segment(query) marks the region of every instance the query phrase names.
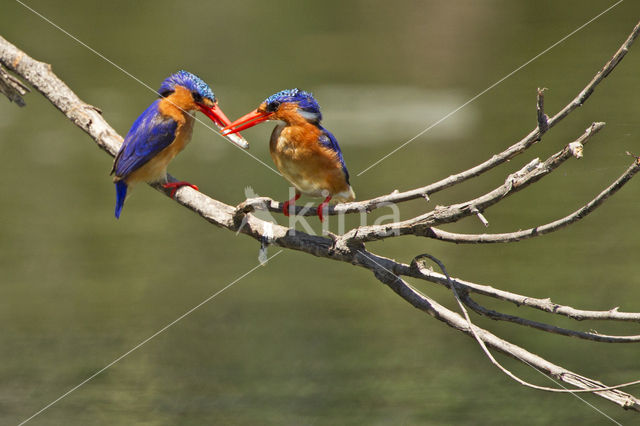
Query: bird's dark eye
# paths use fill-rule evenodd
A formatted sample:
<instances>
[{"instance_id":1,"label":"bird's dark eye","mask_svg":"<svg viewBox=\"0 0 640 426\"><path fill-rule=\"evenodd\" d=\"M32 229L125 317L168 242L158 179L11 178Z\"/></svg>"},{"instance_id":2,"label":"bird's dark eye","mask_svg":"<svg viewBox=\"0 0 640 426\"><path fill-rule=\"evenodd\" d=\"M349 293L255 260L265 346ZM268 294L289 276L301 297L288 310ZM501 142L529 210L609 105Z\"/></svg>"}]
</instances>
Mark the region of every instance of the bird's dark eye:
<instances>
[{"instance_id":1,"label":"bird's dark eye","mask_svg":"<svg viewBox=\"0 0 640 426\"><path fill-rule=\"evenodd\" d=\"M199 93L195 91L191 93L193 94L192 95L195 103L201 103L203 99L202 95Z\"/></svg>"},{"instance_id":2,"label":"bird's dark eye","mask_svg":"<svg viewBox=\"0 0 640 426\"><path fill-rule=\"evenodd\" d=\"M266 110L268 112L273 112L277 111L277 110L281 104L281 102L279 101L274 101L272 102L271 102L267 105Z\"/></svg>"},{"instance_id":3,"label":"bird's dark eye","mask_svg":"<svg viewBox=\"0 0 640 426\"><path fill-rule=\"evenodd\" d=\"M171 94L175 92L172 90L166 90L164 91L159 94L163 97L167 97L171 95Z\"/></svg>"}]
</instances>

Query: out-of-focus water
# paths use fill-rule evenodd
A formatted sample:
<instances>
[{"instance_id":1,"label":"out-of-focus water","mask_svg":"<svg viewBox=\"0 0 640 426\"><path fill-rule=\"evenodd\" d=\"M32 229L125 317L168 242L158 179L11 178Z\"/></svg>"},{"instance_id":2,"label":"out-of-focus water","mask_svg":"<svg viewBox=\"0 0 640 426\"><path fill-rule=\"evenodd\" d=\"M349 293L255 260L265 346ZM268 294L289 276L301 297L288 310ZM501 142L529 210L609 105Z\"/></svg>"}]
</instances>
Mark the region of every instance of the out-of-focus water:
<instances>
[{"instance_id":1,"label":"out-of-focus water","mask_svg":"<svg viewBox=\"0 0 640 426\"><path fill-rule=\"evenodd\" d=\"M546 109L552 114L569 101L618 48L640 16L637 2L624 2L365 174L358 173L614 3L605 0L533 1L174 2L76 1L61 3L33 0L28 4L155 89L167 75L184 67L210 82L228 116L236 118L279 89L298 87L314 92L323 109L325 124L339 139L359 199L420 186L475 165L524 136L535 126L535 89L547 86ZM498 372L485 358L475 342L409 306L366 271L287 250L33 419L31 425L135 424L154 425L242 424L606 424L607 419L574 397L524 389ZM23 110L0 98L0 325L0 424L18 424L256 265L259 245L253 240L214 227L144 185L135 188L119 221L113 219L114 192L109 173L112 160L37 93L31 93ZM634 181L587 219L555 234L511 245L459 246L412 237L368 245L371 250L406 262L420 252L436 254L457 277L586 309L640 310L636 219L640 213L640 186ZM607 127L587 146L583 160L572 160L549 177L484 213L491 224L487 231L475 217L446 228L462 232L506 232L549 222L580 207L623 172L631 161L624 151L640 152L640 46L636 46L589 100L528 152L482 178L401 208L402 218L482 194L535 157L545 158L578 136L593 121L607 121ZM154 94L20 5L6 0L0 12L0 34L38 59L48 62L82 99L101 108L106 119L123 135ZM231 205L243 201L245 187L280 200L289 195L285 181L202 126L196 126L193 144L170 165L171 174L195 183L206 193ZM615 384L640 377L639 346L588 343L477 318L497 334L570 369ZM577 323L490 301L491 307L584 330L637 334L637 326ZM245 131L254 155L271 165L267 144L272 124ZM585 399L624 425L638 422L638 417L588 394ZM537 373L500 356L508 367L536 384L552 384ZM427 283L418 283L421 290L453 308L452 294Z\"/></svg>"}]
</instances>

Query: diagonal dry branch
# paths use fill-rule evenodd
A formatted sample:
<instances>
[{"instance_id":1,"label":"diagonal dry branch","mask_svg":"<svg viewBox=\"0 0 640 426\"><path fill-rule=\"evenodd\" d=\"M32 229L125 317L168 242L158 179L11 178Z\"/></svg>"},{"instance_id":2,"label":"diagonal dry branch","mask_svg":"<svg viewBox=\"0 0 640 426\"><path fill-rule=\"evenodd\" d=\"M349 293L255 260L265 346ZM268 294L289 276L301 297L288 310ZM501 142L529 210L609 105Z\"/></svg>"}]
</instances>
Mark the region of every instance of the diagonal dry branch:
<instances>
[{"instance_id":1,"label":"diagonal dry branch","mask_svg":"<svg viewBox=\"0 0 640 426\"><path fill-rule=\"evenodd\" d=\"M509 233L491 234L464 234L449 232L433 227L426 233L428 237L443 241L461 244L502 243L514 242L547 234L561 229L583 219L624 186L640 169L640 162L636 160L624 173L609 186L588 203L579 209L568 215L560 219L549 223L524 230Z\"/></svg>"},{"instance_id":2,"label":"diagonal dry branch","mask_svg":"<svg viewBox=\"0 0 640 426\"><path fill-rule=\"evenodd\" d=\"M597 381L571 372L494 335L488 331L473 325L458 314L414 290L401 276L411 277L447 286L446 277L420 267L414 262L408 265L368 252L364 244L368 239L359 239L356 235L328 238L309 234L262 220L251 213L253 206L247 203L236 208L185 186L176 193L175 200L216 226L250 236L260 242L299 251L319 257L345 262L367 269L409 303L448 325L470 336L479 338L487 345L533 367L549 376L573 385L576 389L590 391L623 407L640 411L640 400L632 395L604 385ZM40 92L70 120L88 134L98 146L113 156L118 151L122 139L103 118L98 109L84 102L52 72L51 67L30 57L12 44L0 37L0 63L20 76ZM523 188L543 177L573 154L568 145L564 150L551 157L544 163L532 162L530 167L510 176L505 185L474 200L472 204L464 203L423 215L413 219L414 234L423 235L434 224L454 221L494 204L513 191ZM615 309L608 311L586 311L554 304L548 299L536 299L457 279L455 283L461 289L576 319L593 319L631 321L640 321L640 313L622 313ZM489 169L481 167L444 183L441 189L449 187ZM618 59L611 62L610 69L593 82L590 91L583 91L579 97L583 103L599 81L607 75L625 54L618 52ZM596 123L582 137L582 144L594 133L601 128L603 124ZM487 167L494 167L517 153L517 148L506 157ZM626 45L630 46L638 31L637 25ZM557 115L546 123L550 126L561 119ZM542 113L538 119L541 130L545 121ZM151 185L168 196L169 192L157 185ZM539 110L542 111L542 97L538 97ZM412 199L428 194L420 191ZM406 195L401 195L395 202L403 201Z\"/></svg>"},{"instance_id":3,"label":"diagonal dry branch","mask_svg":"<svg viewBox=\"0 0 640 426\"><path fill-rule=\"evenodd\" d=\"M427 296L418 292L405 281L380 262L381 258L370 253L361 252L364 257L375 266L370 267L377 279L386 284L395 292L414 307L427 313L433 317L470 336L479 339L486 345L528 365L533 367L547 375L574 386L578 389L597 392L595 394L611 401L626 409L640 410L640 399L618 389L612 389L600 382L580 375L550 362L479 327L471 325L465 318L443 306ZM543 387L536 387L545 390L551 390ZM565 392L564 388L556 391Z\"/></svg>"},{"instance_id":4,"label":"diagonal dry branch","mask_svg":"<svg viewBox=\"0 0 640 426\"><path fill-rule=\"evenodd\" d=\"M508 176L503 184L489 192L471 200L448 206L439 206L435 209L422 215L404 221L358 227L346 233L340 238L350 242L366 242L404 235L430 236L432 227L457 221L471 215L475 215L498 202L538 181L556 169L572 156L576 156L576 146L581 147L587 143L593 135L600 131L605 125L601 122L597 122L590 125L577 140L569 144L562 150L554 154L541 163L539 159L535 159L520 170Z\"/></svg>"},{"instance_id":5,"label":"diagonal dry branch","mask_svg":"<svg viewBox=\"0 0 640 426\"><path fill-rule=\"evenodd\" d=\"M633 343L640 342L640 335L631 335L627 336L613 335L606 335L593 332L588 332L573 330L544 323L523 318L518 316L507 314L486 308L475 301L467 294L463 294L461 297L462 302L477 313L495 320L507 321L552 333L566 336L607 343Z\"/></svg>"},{"instance_id":6,"label":"diagonal dry branch","mask_svg":"<svg viewBox=\"0 0 640 426\"><path fill-rule=\"evenodd\" d=\"M568 317L577 321L590 320L636 322L640 322L640 313L632 312L620 312L618 306L606 311L584 310L565 305L562 305L552 302L550 298L539 298L518 294L495 288L491 286L478 284L456 278L451 278L455 284L466 291L512 303L518 306L524 306L549 313ZM449 285L445 276L436 272L418 266L414 260L411 265L395 262L392 270L399 275L422 279L448 287Z\"/></svg>"},{"instance_id":7,"label":"diagonal dry branch","mask_svg":"<svg viewBox=\"0 0 640 426\"><path fill-rule=\"evenodd\" d=\"M541 140L542 135L565 118L572 112L585 103L597 87L615 68L625 56L640 33L640 21L608 62L598 71L592 79L571 101L550 119L544 114L543 105L543 89L538 89L536 110L537 114L537 126L522 139L500 153L492 155L489 159L469 169L422 187L400 192L396 191L372 199L338 204L330 207L324 215L334 215L365 212L369 212L377 208L386 206L390 203L399 203L422 198L428 199L433 194L478 176L502 164L527 150L532 145ZM265 197L264 200L269 211L276 212L282 212L282 203ZM314 209L305 209L296 205L296 213L310 216L318 214Z\"/></svg>"}]
</instances>

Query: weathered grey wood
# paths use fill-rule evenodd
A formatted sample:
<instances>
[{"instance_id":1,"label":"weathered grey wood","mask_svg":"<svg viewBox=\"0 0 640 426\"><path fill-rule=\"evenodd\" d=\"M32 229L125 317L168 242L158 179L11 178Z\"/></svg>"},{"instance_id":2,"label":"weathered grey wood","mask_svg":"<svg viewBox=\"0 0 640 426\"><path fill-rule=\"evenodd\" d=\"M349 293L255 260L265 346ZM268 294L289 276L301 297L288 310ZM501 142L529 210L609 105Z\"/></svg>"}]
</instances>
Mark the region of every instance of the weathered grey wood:
<instances>
[{"instance_id":1,"label":"weathered grey wood","mask_svg":"<svg viewBox=\"0 0 640 426\"><path fill-rule=\"evenodd\" d=\"M640 401L636 397L560 367L471 323L470 319L450 310L412 288L401 276L411 277L451 287L462 293L460 300L481 314L558 334L603 342L629 342L638 340L638 336L599 336L592 333L565 329L487 310L469 297L468 293L475 293L579 320L590 319L640 322L640 313L622 313L615 308L607 311L588 311L555 304L549 299L533 298L458 279L451 279L422 267L415 261L409 265L369 252L365 246L366 242L386 237L409 234L442 239L458 240L432 227L438 224L452 222L472 214L476 214L512 193L534 183L565 162L602 127L604 123L593 123L578 140L543 162L536 159L520 171L507 177L504 184L490 192L467 202L445 207L437 207L432 211L406 221L375 227L359 227L339 236L331 234L327 237L312 235L260 219L251 213L260 203L272 211L281 211L281 204L267 198L248 200L238 206L231 206L186 186L176 193L175 200L218 227L247 235L261 242L351 264L370 270L378 280L384 283L410 304L459 331L477 339L481 344L500 351L549 375L575 387L574 392L592 392L625 408L640 411ZM37 61L0 36L0 63L20 76L42 94L71 121L89 135L101 149L114 157L123 139L103 118L99 109L82 101L72 90L53 73L50 65ZM330 209L330 214L340 214L371 210L388 203L397 203L421 197L428 199L428 195L478 175L502 163L525 150L539 139L543 133L587 100L597 85L621 60L640 30L640 23L614 56L575 99L550 120L544 115L542 93L537 94L538 127L521 141L478 166L430 185L401 193L395 192L370 200L339 205ZM637 160L624 174L584 208L562 220L566 227L595 209L633 177L640 167ZM523 385L554 392L566 392L566 389L553 389L529 384L517 378L501 366L501 370ZM516 241L527 236L513 235L503 239ZM168 196L170 192L159 185L151 185ZM547 233L561 226L548 224Z\"/></svg>"}]
</instances>

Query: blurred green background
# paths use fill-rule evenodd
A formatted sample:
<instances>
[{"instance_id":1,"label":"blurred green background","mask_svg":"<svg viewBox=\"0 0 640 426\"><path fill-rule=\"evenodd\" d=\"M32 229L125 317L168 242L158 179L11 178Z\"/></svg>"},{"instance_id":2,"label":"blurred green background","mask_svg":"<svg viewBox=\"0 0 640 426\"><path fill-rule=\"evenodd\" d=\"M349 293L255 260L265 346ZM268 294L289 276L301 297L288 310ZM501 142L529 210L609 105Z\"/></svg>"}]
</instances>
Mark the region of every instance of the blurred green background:
<instances>
[{"instance_id":1,"label":"blurred green background","mask_svg":"<svg viewBox=\"0 0 640 426\"><path fill-rule=\"evenodd\" d=\"M421 186L477 164L523 137L535 126L535 89L546 86L546 111L553 114L576 94L622 43L640 16L640 4L626 1L377 166L358 177L357 173L614 3L610 0L522 1L229 1L207 2L92 0L59 2L29 0L32 7L155 89L167 75L184 67L211 84L229 118L237 118L280 89L297 87L312 91L323 108L325 124L340 140L358 199ZM33 425L368 424L606 424L609 420L571 395L549 394L520 387L495 369L485 358L475 342L409 306L365 270L287 250L31 421ZM0 98L0 284L0 423L16 425L256 265L259 245L252 239L216 228L144 185L136 188L118 222L113 217L114 191L109 172L112 160L37 93L31 93L22 109ZM509 245L460 246L416 238L402 238L368 245L372 251L406 262L420 252L436 254L457 277L586 309L640 310L639 246L635 223L640 212L639 183L634 181L584 221L548 236ZM481 194L537 156L545 158L578 136L593 121L607 121L607 127L587 146L583 160L572 160L548 178L486 211L491 233L522 229L554 220L580 207L622 173L631 162L625 151L640 153L640 46L636 46L590 100L525 154L477 180L401 207L403 218ZM107 121L123 136L154 94L14 1L4 0L0 17L0 34L37 59L53 64L54 71L85 101L101 108ZM281 200L288 196L287 182L198 124L190 147L169 166L171 174L199 185L202 191L231 205L244 201L244 187ZM497 334L574 371L614 384L640 378L640 346L589 343L477 318ZM571 321L488 301L488 306L585 330L637 334L637 325ZM252 144L251 152L271 166L267 143L271 123L243 132ZM638 417L595 396L582 397L622 424L638 423ZM536 372L498 355L511 370L541 385L553 384ZM421 290L453 308L451 293L428 283L416 283ZM445 229L477 233L486 231L475 217Z\"/></svg>"}]
</instances>

